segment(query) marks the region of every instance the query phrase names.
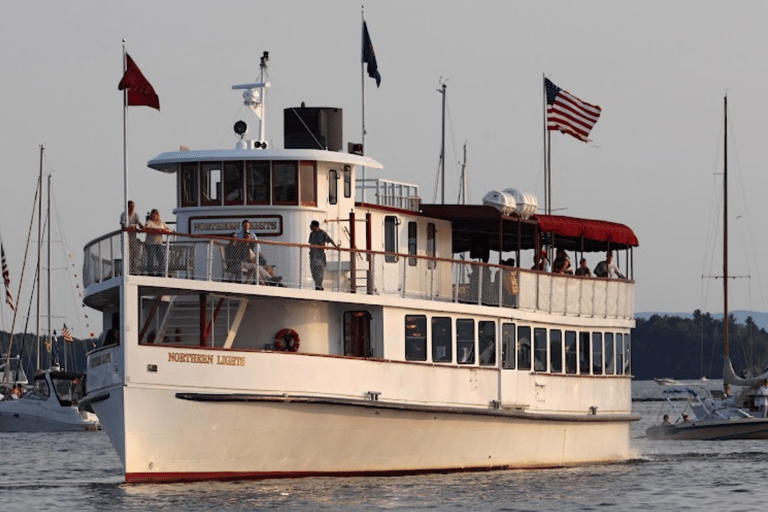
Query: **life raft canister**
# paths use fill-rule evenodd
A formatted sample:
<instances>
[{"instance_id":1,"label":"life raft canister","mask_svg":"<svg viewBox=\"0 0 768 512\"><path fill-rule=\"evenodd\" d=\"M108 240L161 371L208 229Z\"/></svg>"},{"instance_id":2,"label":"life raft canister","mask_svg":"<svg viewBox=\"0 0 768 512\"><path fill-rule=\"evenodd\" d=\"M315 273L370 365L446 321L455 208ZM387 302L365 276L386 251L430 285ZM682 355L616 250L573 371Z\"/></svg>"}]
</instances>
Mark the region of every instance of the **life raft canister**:
<instances>
[{"instance_id":1,"label":"life raft canister","mask_svg":"<svg viewBox=\"0 0 768 512\"><path fill-rule=\"evenodd\" d=\"M281 351L296 352L298 351L300 344L300 339L298 334L295 330L288 328L280 330L274 337L275 345L275 350Z\"/></svg>"}]
</instances>

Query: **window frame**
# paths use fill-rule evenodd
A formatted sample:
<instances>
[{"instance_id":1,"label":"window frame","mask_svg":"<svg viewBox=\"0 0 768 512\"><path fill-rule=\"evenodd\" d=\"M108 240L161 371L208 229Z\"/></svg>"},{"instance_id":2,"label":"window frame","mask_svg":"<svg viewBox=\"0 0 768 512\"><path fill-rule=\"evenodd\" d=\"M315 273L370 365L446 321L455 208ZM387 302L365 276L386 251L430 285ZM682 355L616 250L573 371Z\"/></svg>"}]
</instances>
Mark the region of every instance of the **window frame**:
<instances>
[{"instance_id":1,"label":"window frame","mask_svg":"<svg viewBox=\"0 0 768 512\"><path fill-rule=\"evenodd\" d=\"M180 203L181 207L195 207L199 205L200 196L199 191L199 162L183 162L181 165L179 174L180 180L179 184L180 198ZM185 194L187 181L184 179L189 175L191 178L191 189L190 194ZM188 199L189 195L193 196L193 200Z\"/></svg>"},{"instance_id":2,"label":"window frame","mask_svg":"<svg viewBox=\"0 0 768 512\"><path fill-rule=\"evenodd\" d=\"M579 370L578 339L576 331L571 330L569 331L565 331L564 342L565 366L565 373L571 375L577 375ZM568 348L570 344L572 348Z\"/></svg>"},{"instance_id":3,"label":"window frame","mask_svg":"<svg viewBox=\"0 0 768 512\"><path fill-rule=\"evenodd\" d=\"M501 330L502 350L502 369L516 369L517 356L516 345L516 324L511 322L503 322Z\"/></svg>"},{"instance_id":4,"label":"window frame","mask_svg":"<svg viewBox=\"0 0 768 512\"><path fill-rule=\"evenodd\" d=\"M476 357L476 342L475 319L462 318L460 319L456 319L456 358L457 364L464 365L474 365ZM469 357L465 358L461 358L462 348L470 348L469 353ZM471 326L471 340L467 335L466 329L465 329L460 326Z\"/></svg>"},{"instance_id":5,"label":"window frame","mask_svg":"<svg viewBox=\"0 0 768 512\"><path fill-rule=\"evenodd\" d=\"M245 188L246 204L250 205L267 204L271 204L272 192L272 170L271 161L246 161L244 170L245 176ZM251 198L251 191L259 188L263 188L266 194L266 200L257 200ZM263 183L260 185L251 185L251 181L255 181L254 177L259 172L261 172Z\"/></svg>"},{"instance_id":6,"label":"window frame","mask_svg":"<svg viewBox=\"0 0 768 512\"><path fill-rule=\"evenodd\" d=\"M281 160L277 161L273 161L271 167L271 196L273 205L278 205L295 206L299 205L299 162L294 160ZM288 199L278 200L278 195L277 191L278 183L278 176L290 176L290 172L284 172L289 165L293 165L293 199Z\"/></svg>"},{"instance_id":7,"label":"window frame","mask_svg":"<svg viewBox=\"0 0 768 512\"><path fill-rule=\"evenodd\" d=\"M438 363L445 363L449 364L453 362L453 321L451 317L436 316L431 318L430 326L431 330L430 332L432 361ZM437 348L445 348L445 355L437 357ZM447 326L447 339L438 339L438 335L442 335ZM444 324L442 327L435 325L439 323Z\"/></svg>"},{"instance_id":8,"label":"window frame","mask_svg":"<svg viewBox=\"0 0 768 512\"><path fill-rule=\"evenodd\" d=\"M532 368L532 347L533 343L532 338L532 331L530 326L526 325L519 325L517 329L517 366L520 371L530 371ZM527 331L527 337L521 334ZM527 344L522 342L527 339ZM526 356L526 351L527 353L527 359Z\"/></svg>"},{"instance_id":9,"label":"window frame","mask_svg":"<svg viewBox=\"0 0 768 512\"><path fill-rule=\"evenodd\" d=\"M349 199L352 195L352 185L351 168L349 165L345 165L343 169L343 174L344 184L343 182L344 190L344 197Z\"/></svg>"},{"instance_id":10,"label":"window frame","mask_svg":"<svg viewBox=\"0 0 768 512\"><path fill-rule=\"evenodd\" d=\"M533 333L533 368L535 372L544 373L548 372L548 333L546 328L540 327L535 327ZM544 367L537 367L537 363L542 365Z\"/></svg>"},{"instance_id":11,"label":"window frame","mask_svg":"<svg viewBox=\"0 0 768 512\"><path fill-rule=\"evenodd\" d=\"M245 163L244 161L224 161L222 167L222 197L225 205L241 205L245 204ZM227 200L227 198L231 192L229 188L231 181L233 184L237 180L228 180L230 172L237 171L236 167L239 163L240 181L240 200Z\"/></svg>"},{"instance_id":12,"label":"window frame","mask_svg":"<svg viewBox=\"0 0 768 512\"><path fill-rule=\"evenodd\" d=\"M496 366L497 357L496 356L497 349L496 348L497 336L496 321L490 320L478 320L477 339L478 348L477 351L478 356L477 358L480 366ZM489 326L492 328L492 335L490 339L484 337L485 333L485 328ZM488 354L491 358L486 358ZM489 353L485 351L490 350Z\"/></svg>"},{"instance_id":13,"label":"window frame","mask_svg":"<svg viewBox=\"0 0 768 512\"><path fill-rule=\"evenodd\" d=\"M200 206L222 206L223 170L222 162L209 162L200 162L199 169L199 180L200 202ZM211 183L208 177L213 171L218 171L219 175L219 179L218 184ZM213 185L214 192L219 196L216 200L211 199L211 185Z\"/></svg>"},{"instance_id":14,"label":"window frame","mask_svg":"<svg viewBox=\"0 0 768 512\"><path fill-rule=\"evenodd\" d=\"M603 339L602 332L594 331L592 334L592 375L603 375L604 373Z\"/></svg>"},{"instance_id":15,"label":"window frame","mask_svg":"<svg viewBox=\"0 0 768 512\"><path fill-rule=\"evenodd\" d=\"M615 357L616 353L614 337L614 332L607 332L603 334L603 343L604 351L603 349L604 372L605 375L616 375L616 359Z\"/></svg>"},{"instance_id":16,"label":"window frame","mask_svg":"<svg viewBox=\"0 0 768 512\"><path fill-rule=\"evenodd\" d=\"M398 261L398 226L400 223L398 216L388 215L384 217L384 246L385 258L385 262L390 263L394 263Z\"/></svg>"},{"instance_id":17,"label":"window frame","mask_svg":"<svg viewBox=\"0 0 768 512\"><path fill-rule=\"evenodd\" d=\"M317 161L300 161L298 167L298 179L297 190L299 198L299 205L301 206L316 207L318 203L317 198ZM305 184L307 178L309 173L306 172L309 167L311 167L311 187ZM310 193L312 198L305 198L305 193Z\"/></svg>"},{"instance_id":18,"label":"window frame","mask_svg":"<svg viewBox=\"0 0 768 512\"><path fill-rule=\"evenodd\" d=\"M416 256L418 252L418 223L414 221L409 221L407 225L408 235L408 254L412 256ZM417 266L417 258L413 257L408 257L408 266Z\"/></svg>"},{"instance_id":19,"label":"window frame","mask_svg":"<svg viewBox=\"0 0 768 512\"><path fill-rule=\"evenodd\" d=\"M427 361L427 319L426 315L405 315L404 321L405 337L404 353L406 361ZM416 330L421 328L421 331Z\"/></svg>"},{"instance_id":20,"label":"window frame","mask_svg":"<svg viewBox=\"0 0 768 512\"><path fill-rule=\"evenodd\" d=\"M553 373L560 374L564 373L564 347L563 342L564 340L562 330L558 329L549 329L549 358L550 372Z\"/></svg>"},{"instance_id":21,"label":"window frame","mask_svg":"<svg viewBox=\"0 0 768 512\"><path fill-rule=\"evenodd\" d=\"M329 204L334 205L338 204L338 188L339 174L337 170L331 169L328 173L328 200Z\"/></svg>"}]
</instances>

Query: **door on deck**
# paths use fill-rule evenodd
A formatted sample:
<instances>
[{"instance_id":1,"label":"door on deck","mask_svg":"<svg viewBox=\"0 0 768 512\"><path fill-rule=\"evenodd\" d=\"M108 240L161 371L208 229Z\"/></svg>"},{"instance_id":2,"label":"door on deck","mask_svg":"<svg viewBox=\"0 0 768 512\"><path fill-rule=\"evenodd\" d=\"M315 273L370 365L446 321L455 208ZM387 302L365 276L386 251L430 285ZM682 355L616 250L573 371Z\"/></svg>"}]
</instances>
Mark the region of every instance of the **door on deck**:
<instances>
[{"instance_id":1,"label":"door on deck","mask_svg":"<svg viewBox=\"0 0 768 512\"><path fill-rule=\"evenodd\" d=\"M370 339L370 334L371 314L367 311L348 311L344 313L344 355L355 357L369 357L372 355Z\"/></svg>"}]
</instances>

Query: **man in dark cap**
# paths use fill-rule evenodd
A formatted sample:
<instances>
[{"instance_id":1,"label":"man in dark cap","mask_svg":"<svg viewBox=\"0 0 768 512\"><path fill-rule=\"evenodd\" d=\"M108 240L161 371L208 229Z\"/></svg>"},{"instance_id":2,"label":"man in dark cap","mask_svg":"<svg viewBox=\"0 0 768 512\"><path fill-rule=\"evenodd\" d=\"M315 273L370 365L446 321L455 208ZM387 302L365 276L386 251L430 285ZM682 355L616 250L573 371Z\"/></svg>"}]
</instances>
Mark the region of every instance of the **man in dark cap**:
<instances>
[{"instance_id":1,"label":"man in dark cap","mask_svg":"<svg viewBox=\"0 0 768 512\"><path fill-rule=\"evenodd\" d=\"M316 290L323 290L323 285L324 272L326 264L326 258L324 248L325 244L329 243L335 247L338 247L326 232L321 229L318 221L313 220L310 225L311 232L309 238L309 244L317 247L312 247L309 254L310 260L310 267L314 281L316 286Z\"/></svg>"}]
</instances>

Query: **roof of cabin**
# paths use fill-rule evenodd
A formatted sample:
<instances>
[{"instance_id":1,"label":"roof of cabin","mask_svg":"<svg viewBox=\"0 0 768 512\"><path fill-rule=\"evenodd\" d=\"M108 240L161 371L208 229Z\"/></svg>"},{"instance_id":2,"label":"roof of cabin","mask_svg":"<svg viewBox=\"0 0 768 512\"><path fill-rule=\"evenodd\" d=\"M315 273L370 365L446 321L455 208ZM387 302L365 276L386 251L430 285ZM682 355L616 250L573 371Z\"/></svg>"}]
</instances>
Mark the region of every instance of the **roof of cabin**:
<instances>
[{"instance_id":1,"label":"roof of cabin","mask_svg":"<svg viewBox=\"0 0 768 512\"><path fill-rule=\"evenodd\" d=\"M165 152L155 157L147 163L148 167L168 173L172 173L178 171L175 164L187 162L210 161L257 160L305 160L364 166L375 169L383 169L382 165L371 158L354 154L330 151L303 149L230 149L226 150L200 150Z\"/></svg>"}]
</instances>

